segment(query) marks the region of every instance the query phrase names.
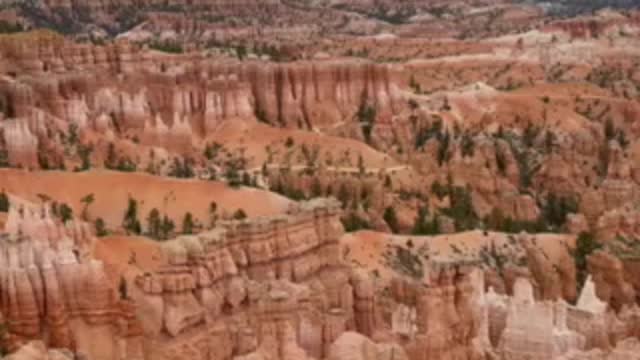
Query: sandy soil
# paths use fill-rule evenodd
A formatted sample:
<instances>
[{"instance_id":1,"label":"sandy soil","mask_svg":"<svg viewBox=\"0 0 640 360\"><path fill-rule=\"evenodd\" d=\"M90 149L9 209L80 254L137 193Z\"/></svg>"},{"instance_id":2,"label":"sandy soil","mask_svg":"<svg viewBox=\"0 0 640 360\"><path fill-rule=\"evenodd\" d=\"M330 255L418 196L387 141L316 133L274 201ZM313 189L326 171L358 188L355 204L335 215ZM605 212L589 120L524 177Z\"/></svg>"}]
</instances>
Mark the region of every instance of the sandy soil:
<instances>
[{"instance_id":1,"label":"sandy soil","mask_svg":"<svg viewBox=\"0 0 640 360\"><path fill-rule=\"evenodd\" d=\"M342 253L346 261L353 266L362 268L368 271L377 273L384 282L395 276L401 275L388 264L385 253L393 253L392 249L397 246L405 249L409 249L416 254L425 265L430 261L439 262L444 262L470 260L477 260L483 247L490 246L493 242L498 248L517 243L517 236L503 233L487 232L477 230L467 232L434 236L401 236L369 231L363 231L346 234L341 238ZM541 248L552 261L559 261L561 253L566 250L566 244L572 246L574 242L573 237L561 234L536 234L534 240L537 246Z\"/></svg>"},{"instance_id":2,"label":"sandy soil","mask_svg":"<svg viewBox=\"0 0 640 360\"><path fill-rule=\"evenodd\" d=\"M291 164L305 164L304 159L299 156L301 145L305 144L310 149L318 146L321 160L325 159L326 153L331 153L332 157L337 160L347 152L351 155L352 166L357 166L358 156L361 154L367 167L391 167L396 166L400 164L388 155L378 151L359 141L312 132L290 129L277 128L258 123L235 122L227 124L208 139L224 145L228 149L245 149L245 153L250 162L250 167L261 166L268 159L267 146L275 152L274 159L281 160L289 150L295 152L291 159ZM288 138L294 139L294 144L288 149L285 145Z\"/></svg>"},{"instance_id":3,"label":"sandy soil","mask_svg":"<svg viewBox=\"0 0 640 360\"><path fill-rule=\"evenodd\" d=\"M163 264L165 260L160 248L160 243L144 237L126 236L109 236L102 238L98 238L93 249L93 256L97 259L103 261L108 277L117 285L121 275L124 275L128 280L132 280L135 276L147 272L151 272Z\"/></svg>"},{"instance_id":4,"label":"sandy soil","mask_svg":"<svg viewBox=\"0 0 640 360\"><path fill-rule=\"evenodd\" d=\"M89 208L89 218L103 217L109 228L119 228L130 196L139 201L138 218L144 223L147 215L151 209L156 208L162 212L166 212L179 226L185 213L190 211L201 223L208 223L210 203L215 201L218 205L218 214L226 213L231 214L240 207L250 216L257 216L278 214L286 211L291 201L276 194L251 188L230 188L225 183L191 179L185 180L159 177L138 173L126 173L100 170L78 173L52 171L46 172L29 172L18 170L2 169L0 173L0 189L34 202L40 201L38 194L44 194L57 201L69 204L74 210L74 214L80 214L84 205L79 201L88 194L94 194L95 201Z\"/></svg>"}]
</instances>

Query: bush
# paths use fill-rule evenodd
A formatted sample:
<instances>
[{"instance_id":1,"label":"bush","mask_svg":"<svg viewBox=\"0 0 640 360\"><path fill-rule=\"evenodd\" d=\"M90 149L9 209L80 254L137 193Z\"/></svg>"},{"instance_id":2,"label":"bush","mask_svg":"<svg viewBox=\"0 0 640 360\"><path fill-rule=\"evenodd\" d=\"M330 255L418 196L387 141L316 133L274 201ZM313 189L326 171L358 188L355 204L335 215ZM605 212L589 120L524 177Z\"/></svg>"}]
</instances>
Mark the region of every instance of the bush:
<instances>
[{"instance_id":1,"label":"bush","mask_svg":"<svg viewBox=\"0 0 640 360\"><path fill-rule=\"evenodd\" d=\"M160 51L168 53L172 53L179 54L184 52L184 51L181 45L176 42L168 41L158 42L160 41L156 41L149 43L149 48Z\"/></svg>"},{"instance_id":2,"label":"bush","mask_svg":"<svg viewBox=\"0 0 640 360\"><path fill-rule=\"evenodd\" d=\"M242 220L247 218L247 215L244 210L240 208L241 209L236 210L233 215L233 219L238 220Z\"/></svg>"},{"instance_id":3,"label":"bush","mask_svg":"<svg viewBox=\"0 0 640 360\"><path fill-rule=\"evenodd\" d=\"M569 196L557 196L553 193L549 193L547 200L543 207L542 212L543 219L546 225L554 229L558 229L565 225L568 214L577 212L578 208L577 200Z\"/></svg>"},{"instance_id":4,"label":"bush","mask_svg":"<svg viewBox=\"0 0 640 360\"><path fill-rule=\"evenodd\" d=\"M106 229L106 225L103 219L99 217L95 220L94 226L96 234L96 236L100 237L107 236L108 234L108 230Z\"/></svg>"},{"instance_id":5,"label":"bush","mask_svg":"<svg viewBox=\"0 0 640 360\"><path fill-rule=\"evenodd\" d=\"M576 270L576 282L578 293L579 293L588 275L587 264L587 259L590 254L602 247L600 244L598 244L591 233L581 232L576 240L576 245L572 252L573 257Z\"/></svg>"},{"instance_id":6,"label":"bush","mask_svg":"<svg viewBox=\"0 0 640 360\"><path fill-rule=\"evenodd\" d=\"M341 221L346 232L353 232L357 231L371 228L370 224L364 219L360 217L354 212L349 212L349 214L342 218L341 217Z\"/></svg>"},{"instance_id":7,"label":"bush","mask_svg":"<svg viewBox=\"0 0 640 360\"><path fill-rule=\"evenodd\" d=\"M182 232L185 234L192 234L194 233L195 223L193 217L193 215L189 212L187 212L184 217L183 219L182 226Z\"/></svg>"},{"instance_id":8,"label":"bush","mask_svg":"<svg viewBox=\"0 0 640 360\"><path fill-rule=\"evenodd\" d=\"M73 219L73 210L67 204L63 203L59 206L59 211L60 219L65 223L68 221Z\"/></svg>"},{"instance_id":9,"label":"bush","mask_svg":"<svg viewBox=\"0 0 640 360\"><path fill-rule=\"evenodd\" d=\"M128 206L124 216L122 226L128 233L132 233L138 235L142 232L141 225L138 219L138 204L137 200L133 199L134 198L129 197L128 202Z\"/></svg>"},{"instance_id":10,"label":"bush","mask_svg":"<svg viewBox=\"0 0 640 360\"><path fill-rule=\"evenodd\" d=\"M9 210L10 204L9 199L7 195L3 190L1 193L0 191L0 212L8 212Z\"/></svg>"},{"instance_id":11,"label":"bush","mask_svg":"<svg viewBox=\"0 0 640 360\"><path fill-rule=\"evenodd\" d=\"M362 102L360 106L356 115L359 123L360 123L364 139L369 144L371 140L371 136L377 114L376 109L365 102Z\"/></svg>"},{"instance_id":12,"label":"bush","mask_svg":"<svg viewBox=\"0 0 640 360\"><path fill-rule=\"evenodd\" d=\"M392 232L392 233L396 233L399 231L399 227L396 213L394 208L390 206L385 209L383 216L383 218L390 228Z\"/></svg>"},{"instance_id":13,"label":"bush","mask_svg":"<svg viewBox=\"0 0 640 360\"><path fill-rule=\"evenodd\" d=\"M471 189L457 186L450 186L449 192L450 200L450 207L442 210L444 214L450 217L454 220L455 226L457 231L463 231L473 229L478 225L478 217L474 210L471 195Z\"/></svg>"},{"instance_id":14,"label":"bush","mask_svg":"<svg viewBox=\"0 0 640 360\"><path fill-rule=\"evenodd\" d=\"M440 229L439 218L436 214L431 220L428 220L428 210L426 207L422 207L418 210L418 214L415 220L412 232L415 235L435 235L440 234Z\"/></svg>"}]
</instances>

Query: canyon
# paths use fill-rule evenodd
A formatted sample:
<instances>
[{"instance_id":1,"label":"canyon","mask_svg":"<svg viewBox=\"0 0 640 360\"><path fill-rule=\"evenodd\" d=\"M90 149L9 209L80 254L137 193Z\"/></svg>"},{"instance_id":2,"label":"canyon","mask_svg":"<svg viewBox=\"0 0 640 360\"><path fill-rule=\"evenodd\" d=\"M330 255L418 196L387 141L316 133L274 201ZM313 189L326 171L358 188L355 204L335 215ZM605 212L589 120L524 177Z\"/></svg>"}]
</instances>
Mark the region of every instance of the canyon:
<instances>
[{"instance_id":1,"label":"canyon","mask_svg":"<svg viewBox=\"0 0 640 360\"><path fill-rule=\"evenodd\" d=\"M272 0L221 1L38 0L0 4L0 356L13 360L182 360L441 360L615 360L640 358L639 262L640 256L640 15L635 2L577 4L568 0L555 3L503 1Z\"/></svg>"}]
</instances>

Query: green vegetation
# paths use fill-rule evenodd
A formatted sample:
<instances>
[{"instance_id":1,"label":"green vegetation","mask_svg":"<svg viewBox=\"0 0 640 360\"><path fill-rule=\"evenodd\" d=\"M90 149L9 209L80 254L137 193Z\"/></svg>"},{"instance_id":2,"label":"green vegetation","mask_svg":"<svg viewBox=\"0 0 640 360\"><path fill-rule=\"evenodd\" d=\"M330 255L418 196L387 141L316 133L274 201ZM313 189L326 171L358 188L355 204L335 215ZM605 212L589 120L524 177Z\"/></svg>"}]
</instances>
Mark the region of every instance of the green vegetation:
<instances>
[{"instance_id":1,"label":"green vegetation","mask_svg":"<svg viewBox=\"0 0 640 360\"><path fill-rule=\"evenodd\" d=\"M118 288L120 296L120 299L124 300L128 298L127 284L125 278L122 276L121 276Z\"/></svg>"},{"instance_id":2,"label":"green vegetation","mask_svg":"<svg viewBox=\"0 0 640 360\"><path fill-rule=\"evenodd\" d=\"M419 256L415 254L410 250L397 246L395 249L396 255L391 264L394 269L399 272L409 276L416 279L422 279L424 275L424 268Z\"/></svg>"},{"instance_id":3,"label":"green vegetation","mask_svg":"<svg viewBox=\"0 0 640 360\"><path fill-rule=\"evenodd\" d=\"M130 197L128 199L128 206L123 219L122 227L126 230L127 234L132 233L138 235L142 232L140 221L138 219L138 202L134 198Z\"/></svg>"},{"instance_id":4,"label":"green vegetation","mask_svg":"<svg viewBox=\"0 0 640 360\"><path fill-rule=\"evenodd\" d=\"M353 232L366 229L371 229L370 223L364 219L359 216L354 212L350 212L340 219L346 232Z\"/></svg>"},{"instance_id":5,"label":"green vegetation","mask_svg":"<svg viewBox=\"0 0 640 360\"><path fill-rule=\"evenodd\" d=\"M162 222L161 218L160 213L155 207L149 213L147 217L147 229L148 235L152 238L156 239L160 239L162 234Z\"/></svg>"},{"instance_id":6,"label":"green vegetation","mask_svg":"<svg viewBox=\"0 0 640 360\"><path fill-rule=\"evenodd\" d=\"M180 44L176 42L172 41L154 41L149 43L149 48L160 51L168 53L180 54L184 52L184 50Z\"/></svg>"},{"instance_id":7,"label":"green vegetation","mask_svg":"<svg viewBox=\"0 0 640 360\"><path fill-rule=\"evenodd\" d=\"M415 220L414 225L412 230L412 234L417 235L435 235L440 234L440 230L439 217L436 213L430 221L428 218L428 207L419 207L418 214Z\"/></svg>"},{"instance_id":8,"label":"green vegetation","mask_svg":"<svg viewBox=\"0 0 640 360\"><path fill-rule=\"evenodd\" d=\"M193 216L190 212L187 212L184 216L182 223L182 233L187 234L193 234L196 225Z\"/></svg>"},{"instance_id":9,"label":"green vegetation","mask_svg":"<svg viewBox=\"0 0 640 360\"><path fill-rule=\"evenodd\" d=\"M235 211L233 215L233 219L238 220L242 220L247 218L247 215L244 210L240 208Z\"/></svg>"},{"instance_id":10,"label":"green vegetation","mask_svg":"<svg viewBox=\"0 0 640 360\"><path fill-rule=\"evenodd\" d=\"M12 23L4 20L0 20L0 34L10 34L15 33L22 32L25 30L21 23Z\"/></svg>"},{"instance_id":11,"label":"green vegetation","mask_svg":"<svg viewBox=\"0 0 640 360\"><path fill-rule=\"evenodd\" d=\"M88 215L88 209L91 204L95 201L95 197L93 193L92 193L83 197L80 201L83 205L82 214L81 212L81 217L84 221L88 221L89 216Z\"/></svg>"},{"instance_id":12,"label":"green vegetation","mask_svg":"<svg viewBox=\"0 0 640 360\"><path fill-rule=\"evenodd\" d=\"M374 127L375 121L377 114L376 109L372 106L363 101L360 106L356 115L361 127L362 132L366 143L370 144L371 140L371 135Z\"/></svg>"},{"instance_id":13,"label":"green vegetation","mask_svg":"<svg viewBox=\"0 0 640 360\"><path fill-rule=\"evenodd\" d=\"M137 170L137 166L132 160L127 157L123 156L119 156L116 154L115 145L111 142L108 147L107 157L104 163L105 168L112 170L120 171L125 172L134 172Z\"/></svg>"},{"instance_id":14,"label":"green vegetation","mask_svg":"<svg viewBox=\"0 0 640 360\"><path fill-rule=\"evenodd\" d=\"M176 157L169 171L168 176L179 178L192 178L196 175L193 169L194 160L190 158L186 158L181 161L180 158Z\"/></svg>"},{"instance_id":15,"label":"green vegetation","mask_svg":"<svg viewBox=\"0 0 640 360\"><path fill-rule=\"evenodd\" d=\"M573 257L576 270L576 285L579 294L588 276L587 261L588 256L602 247L599 243L598 244L591 233L582 232L576 240L576 244L575 249L571 252Z\"/></svg>"},{"instance_id":16,"label":"green vegetation","mask_svg":"<svg viewBox=\"0 0 640 360\"><path fill-rule=\"evenodd\" d=\"M63 203L58 207L58 211L61 221L65 223L68 221L73 219L73 211L71 207L64 203Z\"/></svg>"},{"instance_id":17,"label":"green vegetation","mask_svg":"<svg viewBox=\"0 0 640 360\"><path fill-rule=\"evenodd\" d=\"M392 206L388 206L385 210L383 214L383 218L389 227L392 233L398 233L399 229L398 221L397 216L395 210Z\"/></svg>"},{"instance_id":18,"label":"green vegetation","mask_svg":"<svg viewBox=\"0 0 640 360\"><path fill-rule=\"evenodd\" d=\"M474 210L471 195L471 187L465 187L455 186L449 184L448 189L448 193L450 200L450 204L449 208L442 209L442 213L448 216L454 220L456 231L462 231L474 229L479 225L478 217Z\"/></svg>"},{"instance_id":19,"label":"green vegetation","mask_svg":"<svg viewBox=\"0 0 640 360\"><path fill-rule=\"evenodd\" d=\"M435 138L440 140L442 136L442 129L443 125L442 120L438 120L431 123L430 127L419 129L416 135L415 142L415 148L418 149L425 145L430 139Z\"/></svg>"},{"instance_id":20,"label":"green vegetation","mask_svg":"<svg viewBox=\"0 0 640 360\"><path fill-rule=\"evenodd\" d=\"M547 225L546 227L542 218L541 218L536 221L531 221L515 220L511 217L506 215L498 208L494 208L491 213L484 218L484 223L487 229L490 229L496 231L508 233L518 233L525 231L528 233L537 233L547 231Z\"/></svg>"},{"instance_id":21,"label":"green vegetation","mask_svg":"<svg viewBox=\"0 0 640 360\"><path fill-rule=\"evenodd\" d=\"M4 191L0 192L0 212L8 212L10 207L10 202L8 197L5 191L3 190Z\"/></svg>"},{"instance_id":22,"label":"green vegetation","mask_svg":"<svg viewBox=\"0 0 640 360\"><path fill-rule=\"evenodd\" d=\"M95 219L94 225L96 236L101 237L106 236L109 234L104 221L102 218L99 217Z\"/></svg>"},{"instance_id":23,"label":"green vegetation","mask_svg":"<svg viewBox=\"0 0 640 360\"><path fill-rule=\"evenodd\" d=\"M546 202L542 208L542 214L543 220L547 227L556 230L560 229L566 223L567 215L571 213L576 213L578 210L578 206L577 202L573 197L567 196L558 196L553 193L549 193Z\"/></svg>"},{"instance_id":24,"label":"green vegetation","mask_svg":"<svg viewBox=\"0 0 640 360\"><path fill-rule=\"evenodd\" d=\"M75 169L75 171L86 171L90 169L91 167L91 163L90 156L93 150L93 147L90 143L89 145L79 144L77 148L77 152L79 157L80 157L81 163L80 167Z\"/></svg>"},{"instance_id":25,"label":"green vegetation","mask_svg":"<svg viewBox=\"0 0 640 360\"><path fill-rule=\"evenodd\" d=\"M466 133L462 136L461 143L461 153L463 157L473 157L475 152L475 144L472 137L467 133Z\"/></svg>"}]
</instances>

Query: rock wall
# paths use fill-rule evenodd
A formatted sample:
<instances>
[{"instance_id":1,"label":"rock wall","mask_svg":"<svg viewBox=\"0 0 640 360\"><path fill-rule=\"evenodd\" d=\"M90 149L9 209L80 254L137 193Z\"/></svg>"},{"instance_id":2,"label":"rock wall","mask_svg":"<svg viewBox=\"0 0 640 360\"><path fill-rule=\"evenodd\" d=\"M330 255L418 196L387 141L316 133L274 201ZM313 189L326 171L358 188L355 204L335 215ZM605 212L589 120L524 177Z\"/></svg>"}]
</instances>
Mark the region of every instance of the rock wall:
<instances>
[{"instance_id":1,"label":"rock wall","mask_svg":"<svg viewBox=\"0 0 640 360\"><path fill-rule=\"evenodd\" d=\"M108 132L118 138L135 134L143 144L182 150L189 149L203 137L216 131L222 123L229 121L264 121L276 126L306 129L332 129L344 122L350 136L363 137L356 113L366 104L377 110L373 138L385 139L393 135L387 131L394 124L392 114L403 104L396 78L399 70L393 66L354 60L302 62L280 64L260 62L212 62L199 53L176 56L143 51L123 40L106 46L73 44L48 33L29 33L0 40L0 100L6 121L0 122L0 129L12 164L36 168L38 146L50 147L50 143L61 144L59 132L67 133L70 125L103 133Z\"/></svg>"},{"instance_id":2,"label":"rock wall","mask_svg":"<svg viewBox=\"0 0 640 360\"><path fill-rule=\"evenodd\" d=\"M340 261L338 240L342 233L342 227L338 219L339 207L337 203L320 200L300 205L284 217L238 222L234 221L222 223L219 229L193 236L182 237L163 244L170 263L155 273L139 277L136 282L142 292L137 299L140 306L149 357L156 359L228 359L245 356L285 359L323 358L327 355L330 344L346 330L370 326L364 305L355 306L354 293L349 270ZM356 292L358 300L366 297L367 293L360 282Z\"/></svg>"},{"instance_id":3,"label":"rock wall","mask_svg":"<svg viewBox=\"0 0 640 360\"><path fill-rule=\"evenodd\" d=\"M65 348L93 359L109 360L132 359L143 359L140 344L140 328L134 316L134 304L118 296L107 279L101 262L91 259L89 255L93 237L87 224L71 221L64 225L52 218L46 206L36 206L25 203L19 204L14 198L4 230L0 235L0 312L3 316L7 331L6 346L10 349L15 349L30 340L42 340L49 348Z\"/></svg>"}]
</instances>

